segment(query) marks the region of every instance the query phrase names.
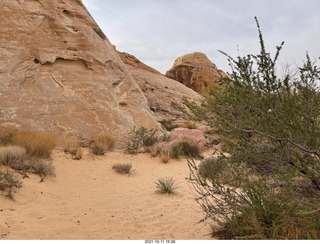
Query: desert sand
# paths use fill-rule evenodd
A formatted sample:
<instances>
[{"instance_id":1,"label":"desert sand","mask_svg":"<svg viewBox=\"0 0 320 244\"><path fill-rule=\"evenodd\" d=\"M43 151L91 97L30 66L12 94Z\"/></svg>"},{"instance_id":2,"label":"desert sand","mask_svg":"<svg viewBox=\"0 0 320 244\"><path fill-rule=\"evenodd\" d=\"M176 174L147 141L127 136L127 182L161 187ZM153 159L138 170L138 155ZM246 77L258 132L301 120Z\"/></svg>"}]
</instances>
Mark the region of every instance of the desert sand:
<instances>
[{"instance_id":1,"label":"desert sand","mask_svg":"<svg viewBox=\"0 0 320 244\"><path fill-rule=\"evenodd\" d=\"M186 159L171 160L166 164L162 163L159 157L153 158L148 154L129 155L119 151L108 152L105 156L95 156L86 151L82 160L74 160L62 151L55 151L52 156L56 171L56 177L46 178L42 183L37 175L31 175L23 180L23 187L15 192L13 201L0 195L0 238L14 240L43 239L47 240L72 239L136 240L147 239L163 239L192 240L211 239L209 223L197 223L204 217L201 208L195 201L190 186L185 179L189 172ZM162 194L158 192L155 183L159 177L172 177L179 183L179 187L174 195ZM129 163L133 165L134 173L130 176L120 174L114 171L111 166L116 163Z\"/></svg>"}]
</instances>

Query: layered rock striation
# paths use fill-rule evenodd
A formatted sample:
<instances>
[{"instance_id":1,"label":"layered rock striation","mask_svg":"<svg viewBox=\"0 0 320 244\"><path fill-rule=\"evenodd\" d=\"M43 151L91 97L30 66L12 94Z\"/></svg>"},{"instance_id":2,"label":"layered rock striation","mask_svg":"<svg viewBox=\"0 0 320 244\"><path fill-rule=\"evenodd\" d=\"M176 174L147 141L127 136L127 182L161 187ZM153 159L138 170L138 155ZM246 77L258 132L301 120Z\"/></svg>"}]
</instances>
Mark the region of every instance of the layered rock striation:
<instances>
[{"instance_id":1,"label":"layered rock striation","mask_svg":"<svg viewBox=\"0 0 320 244\"><path fill-rule=\"evenodd\" d=\"M0 0L0 7L1 11L0 20L0 118L1 126L12 126L60 134L64 136L87 139L94 135L108 133L122 141L129 130L134 126L157 127L158 125L148 106L148 101L135 81L104 34L95 22L83 4L81 0Z\"/></svg>"},{"instance_id":2,"label":"layered rock striation","mask_svg":"<svg viewBox=\"0 0 320 244\"><path fill-rule=\"evenodd\" d=\"M149 108L152 110L154 115L158 121L171 119L180 122L186 121L188 117L184 118L184 114L173 106L173 103L180 104L178 105L183 106L182 102L184 97L191 101L199 102L202 98L199 94L175 80L168 78L152 68L146 65L132 55L125 53L118 52L122 60L126 65L127 70L128 70L141 89L147 99Z\"/></svg>"},{"instance_id":3,"label":"layered rock striation","mask_svg":"<svg viewBox=\"0 0 320 244\"><path fill-rule=\"evenodd\" d=\"M227 75L222 71L217 69L215 65L209 60L205 54L197 52L193 53L187 54L176 59L171 69L164 74L169 78L176 80L188 87L201 94L205 94L204 93L207 87L214 85L218 82L220 78Z\"/></svg>"}]
</instances>

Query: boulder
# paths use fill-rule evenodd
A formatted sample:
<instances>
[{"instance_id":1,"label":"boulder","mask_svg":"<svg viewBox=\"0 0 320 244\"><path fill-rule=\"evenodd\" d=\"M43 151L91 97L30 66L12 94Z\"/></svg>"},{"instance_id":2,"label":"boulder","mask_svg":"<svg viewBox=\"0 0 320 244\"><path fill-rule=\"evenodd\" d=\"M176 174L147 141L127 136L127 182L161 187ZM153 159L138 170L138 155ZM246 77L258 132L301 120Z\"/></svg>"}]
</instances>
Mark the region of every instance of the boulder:
<instances>
[{"instance_id":1,"label":"boulder","mask_svg":"<svg viewBox=\"0 0 320 244\"><path fill-rule=\"evenodd\" d=\"M43 0L0 0L0 7L1 11L0 20L0 126L12 126L53 133L60 134L66 137L88 139L95 135L109 133L122 142L132 126L159 127L148 106L148 102L140 88L132 77L107 38L93 19L83 4L81 0L65 0L61 1Z\"/></svg>"},{"instance_id":2,"label":"boulder","mask_svg":"<svg viewBox=\"0 0 320 244\"><path fill-rule=\"evenodd\" d=\"M217 84L220 78L227 75L222 71L217 69L215 65L209 60L205 54L197 52L187 54L176 59L171 69L164 74L169 78L176 80L200 94L204 94L207 87Z\"/></svg>"},{"instance_id":3,"label":"boulder","mask_svg":"<svg viewBox=\"0 0 320 244\"><path fill-rule=\"evenodd\" d=\"M185 140L189 142L194 145L198 146L201 151L203 151L207 148L205 146L207 142L204 134L203 131L195 129L181 128L176 128L169 133L170 138L169 142L164 142L159 144L159 147L163 150L168 150L173 146L177 144L181 141Z\"/></svg>"}]
</instances>

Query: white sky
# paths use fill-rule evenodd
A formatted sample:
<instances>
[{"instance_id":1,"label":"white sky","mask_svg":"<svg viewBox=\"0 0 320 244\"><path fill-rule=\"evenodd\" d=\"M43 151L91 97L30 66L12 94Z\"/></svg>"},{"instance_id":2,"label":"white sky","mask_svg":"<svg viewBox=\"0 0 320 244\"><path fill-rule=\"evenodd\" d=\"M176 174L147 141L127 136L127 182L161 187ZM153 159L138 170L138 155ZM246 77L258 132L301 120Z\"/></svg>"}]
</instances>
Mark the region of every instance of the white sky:
<instances>
[{"instance_id":1,"label":"white sky","mask_svg":"<svg viewBox=\"0 0 320 244\"><path fill-rule=\"evenodd\" d=\"M234 57L238 56L238 48L241 56L251 53L256 54L259 50L259 44L257 28L254 20L254 16L258 17L268 51L274 53L276 46L285 40L285 44L280 59L280 63L293 65L300 64L305 57L307 51L312 58L320 57L320 0L82 0L111 43L117 46L117 50L130 53L146 64L164 73L171 68L175 59L180 56L197 51L205 53L212 62L225 71L229 70L226 57L217 51L221 50Z\"/></svg>"}]
</instances>

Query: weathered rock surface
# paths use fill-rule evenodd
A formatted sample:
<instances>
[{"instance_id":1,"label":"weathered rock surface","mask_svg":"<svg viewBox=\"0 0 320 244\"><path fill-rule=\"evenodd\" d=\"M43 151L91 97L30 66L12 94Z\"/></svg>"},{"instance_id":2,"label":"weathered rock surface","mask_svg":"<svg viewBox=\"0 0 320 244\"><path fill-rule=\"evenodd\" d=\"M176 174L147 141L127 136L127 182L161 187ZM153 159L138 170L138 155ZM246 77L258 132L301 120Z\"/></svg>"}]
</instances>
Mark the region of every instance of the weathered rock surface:
<instances>
[{"instance_id":1,"label":"weathered rock surface","mask_svg":"<svg viewBox=\"0 0 320 244\"><path fill-rule=\"evenodd\" d=\"M120 56L126 65L127 70L128 70L143 92L147 99L149 108L153 111L154 115L157 119L159 121L163 119L172 119L178 122L184 122L185 120L183 114L178 110L172 106L172 102L182 105L182 98L185 97L192 101L200 101L203 97L191 89L176 81L168 78L152 68L144 64L132 55L124 55L120 53ZM125 58L130 56L130 59Z\"/></svg>"},{"instance_id":2,"label":"weathered rock surface","mask_svg":"<svg viewBox=\"0 0 320 244\"><path fill-rule=\"evenodd\" d=\"M152 73L161 75L162 74L158 71L147 65L143 63L139 60L133 55L129 54L125 52L123 52L117 51L117 52L119 56L123 62L124 64L128 64L129 65L137 68L140 69L148 71Z\"/></svg>"},{"instance_id":3,"label":"weathered rock surface","mask_svg":"<svg viewBox=\"0 0 320 244\"><path fill-rule=\"evenodd\" d=\"M220 73L223 77L227 75L222 71L217 69L215 65L209 60L205 54L197 52L187 54L176 59L171 69L164 74L169 78L176 80L180 82L186 86L201 94L203 94L206 88L215 84L220 78Z\"/></svg>"},{"instance_id":4,"label":"weathered rock surface","mask_svg":"<svg viewBox=\"0 0 320 244\"><path fill-rule=\"evenodd\" d=\"M81 0L0 0L0 6L1 12L0 21L0 122L2 126L10 125L42 131L58 133L71 137L88 138L95 134L110 133L121 141L133 126L157 127L158 126L148 106L148 102L141 90L132 77L108 40L88 12Z\"/></svg>"}]
</instances>

